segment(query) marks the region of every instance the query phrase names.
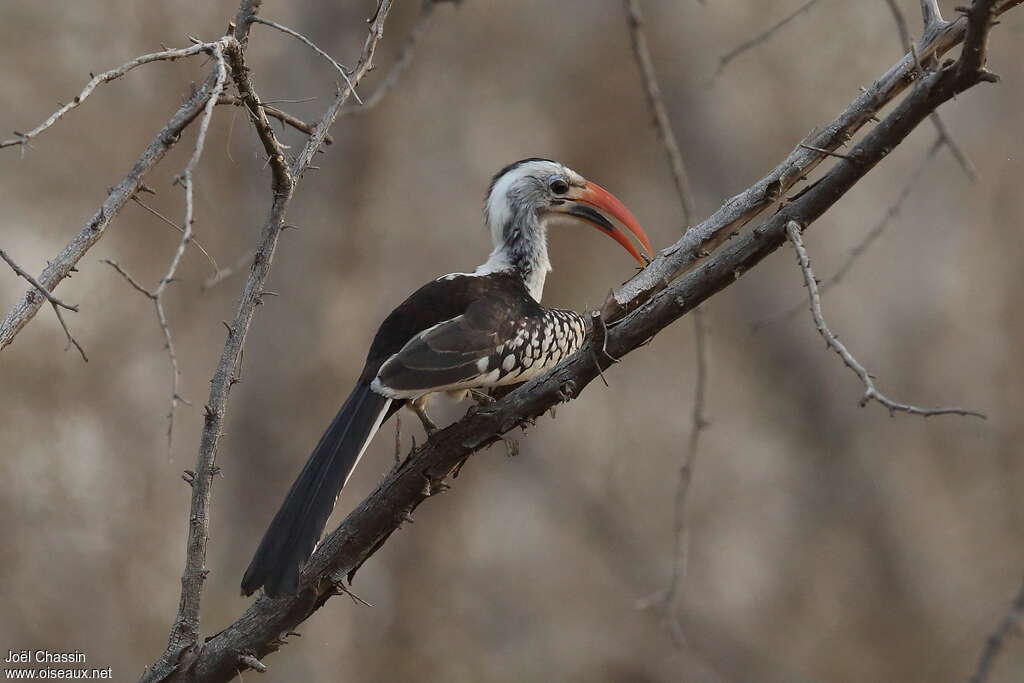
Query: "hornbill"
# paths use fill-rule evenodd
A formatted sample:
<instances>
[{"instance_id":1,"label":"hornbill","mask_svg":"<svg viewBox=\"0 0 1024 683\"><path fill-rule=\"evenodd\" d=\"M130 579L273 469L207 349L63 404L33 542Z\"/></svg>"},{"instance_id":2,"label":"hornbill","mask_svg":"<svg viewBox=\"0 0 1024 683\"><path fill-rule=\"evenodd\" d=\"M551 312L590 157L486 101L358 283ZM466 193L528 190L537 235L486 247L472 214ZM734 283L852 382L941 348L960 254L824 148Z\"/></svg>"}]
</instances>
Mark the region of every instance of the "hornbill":
<instances>
[{"instance_id":1,"label":"hornbill","mask_svg":"<svg viewBox=\"0 0 1024 683\"><path fill-rule=\"evenodd\" d=\"M485 220L495 246L488 259L472 273L447 274L421 287L389 314L376 333L358 382L319 441L268 528L241 582L242 593L248 596L262 586L269 597L296 593L300 571L319 539L340 492L379 426L404 404L410 404L430 433L434 428L422 408L423 398L434 392L465 392L524 382L543 373L582 347L588 323L578 312L543 307L540 302L546 276L550 269L547 246L548 223L561 216L583 220L615 239L641 264L645 262L626 234L609 219L615 219L630 231L650 254L650 242L630 211L610 193L558 162L531 157L506 166L493 177L485 202Z\"/></svg>"}]
</instances>

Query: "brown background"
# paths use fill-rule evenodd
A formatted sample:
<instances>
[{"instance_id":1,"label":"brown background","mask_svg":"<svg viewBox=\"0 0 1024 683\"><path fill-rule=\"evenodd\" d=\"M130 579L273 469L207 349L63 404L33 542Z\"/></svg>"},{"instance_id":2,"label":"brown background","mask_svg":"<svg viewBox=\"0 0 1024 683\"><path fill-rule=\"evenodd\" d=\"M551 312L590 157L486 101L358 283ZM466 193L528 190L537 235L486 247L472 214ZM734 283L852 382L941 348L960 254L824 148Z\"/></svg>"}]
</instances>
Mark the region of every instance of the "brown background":
<instances>
[{"instance_id":1,"label":"brown background","mask_svg":"<svg viewBox=\"0 0 1024 683\"><path fill-rule=\"evenodd\" d=\"M780 252L706 305L710 348L709 418L691 493L692 556L681 617L689 646L678 651L654 614L634 606L669 579L672 499L692 404L694 355L691 326L684 320L608 373L611 389L596 385L529 431L515 460L498 447L472 460L450 494L432 501L363 568L354 586L372 610L337 598L300 628L303 635L270 659L264 680L433 681L955 681L967 678L986 634L1003 615L1024 569L1023 372L1020 361L1022 283L1024 23L1016 10L994 34L991 63L1004 83L972 90L942 112L981 174L974 186L944 150L887 233L824 304L831 325L894 398L928 404L959 403L989 412L990 419L888 417L880 407L858 408L859 384L818 338L806 314L752 335L751 325L804 296L791 251ZM243 382L234 389L216 486L202 628L214 634L248 604L237 595L240 575L283 493L351 385L377 324L409 291L438 274L472 269L490 250L479 215L490 174L509 161L532 155L556 157L615 192L634 210L657 245L673 242L681 231L679 211L637 76L621 6L616 2L468 2L439 6L408 74L372 115L340 120L331 146L298 190L269 286L282 294L260 308L246 349ZM191 250L167 299L187 396L197 407L180 409L170 460L165 437L170 372L152 307L99 259L114 258L151 287L166 269L177 235L131 203L57 294L82 308L67 318L91 362L68 352L53 313L45 308L0 356L0 587L0 649L81 649L92 666L112 666L117 680L133 680L162 649L178 598L189 490L179 477L194 461L204 399L241 279L199 292L212 267ZM798 6L797 0L652 2L645 2L654 57L703 217L775 165L811 128L829 120L902 53L886 3L825 1L733 65L709 88L718 57ZM36 141L20 161L17 148L0 151L0 246L34 273L80 228L204 69L195 60L147 66L110 85ZM144 52L219 35L236 10L233 2L51 1L10 3L0 22L0 127L29 129L97 73ZM224 266L252 246L268 204L269 173L243 113L220 108L197 174L197 237ZM926 124L807 234L818 275L828 276L885 212L935 137ZM545 301L583 310L631 273L628 257L594 232L572 226L552 235L554 270ZM263 98L320 98L282 107L314 119L333 91L333 71L295 41L257 25L249 55ZM343 62L355 61L371 2L268 2L263 14L303 31ZM180 221L182 192L169 181L184 166L195 128L150 179L155 207ZM383 429L338 507L349 510L391 464L394 430ZM396 9L364 96L378 84L417 12L413 1ZM994 681L1019 681L1024 649L1013 642ZM7 310L26 285L0 266L0 308ZM917 1L900 0L919 35ZM422 435L406 415L402 440Z\"/></svg>"}]
</instances>

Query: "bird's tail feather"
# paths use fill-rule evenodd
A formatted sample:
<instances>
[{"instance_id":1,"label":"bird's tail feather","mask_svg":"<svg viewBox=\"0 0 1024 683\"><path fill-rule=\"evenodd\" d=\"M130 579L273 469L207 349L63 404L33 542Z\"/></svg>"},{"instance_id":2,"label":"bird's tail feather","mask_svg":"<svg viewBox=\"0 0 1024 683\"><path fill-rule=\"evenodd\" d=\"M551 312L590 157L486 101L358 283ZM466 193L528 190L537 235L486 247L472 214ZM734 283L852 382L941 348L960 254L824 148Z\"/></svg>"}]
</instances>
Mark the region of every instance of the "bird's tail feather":
<instances>
[{"instance_id":1,"label":"bird's tail feather","mask_svg":"<svg viewBox=\"0 0 1024 683\"><path fill-rule=\"evenodd\" d=\"M373 392L368 384L360 383L349 396L318 443L306 464L291 488L265 534L244 575L241 586L243 595L250 595L263 585L266 595L273 597L283 593L294 594L297 589L300 568L312 552L334 507L338 495L383 420L393 412L388 410L392 400Z\"/></svg>"}]
</instances>

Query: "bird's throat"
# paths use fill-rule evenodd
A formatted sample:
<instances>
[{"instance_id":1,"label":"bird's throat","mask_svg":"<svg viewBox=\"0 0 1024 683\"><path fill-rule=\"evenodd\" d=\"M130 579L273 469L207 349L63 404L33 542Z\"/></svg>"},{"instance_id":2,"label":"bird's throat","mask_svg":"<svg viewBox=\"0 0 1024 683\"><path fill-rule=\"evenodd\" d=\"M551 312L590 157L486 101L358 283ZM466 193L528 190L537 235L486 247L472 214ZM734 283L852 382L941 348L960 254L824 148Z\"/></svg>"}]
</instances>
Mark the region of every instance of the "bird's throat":
<instances>
[{"instance_id":1,"label":"bird's throat","mask_svg":"<svg viewBox=\"0 0 1024 683\"><path fill-rule=\"evenodd\" d=\"M535 300L539 302L542 296L546 275L551 269L547 248L546 229L540 221L530 225L521 227L513 225L507 226L502 235L502 240L494 249L486 262L476 269L476 274L482 274L512 270L521 277L527 289Z\"/></svg>"}]
</instances>

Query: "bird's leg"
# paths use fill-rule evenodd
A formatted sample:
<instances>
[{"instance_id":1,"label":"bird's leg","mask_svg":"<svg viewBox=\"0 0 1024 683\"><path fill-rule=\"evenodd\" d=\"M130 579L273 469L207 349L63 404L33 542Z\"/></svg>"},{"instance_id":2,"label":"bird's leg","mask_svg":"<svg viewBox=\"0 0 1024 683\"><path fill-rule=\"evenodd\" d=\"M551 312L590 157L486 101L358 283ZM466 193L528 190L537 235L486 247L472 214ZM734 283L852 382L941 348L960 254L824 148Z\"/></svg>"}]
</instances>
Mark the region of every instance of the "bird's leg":
<instances>
[{"instance_id":1,"label":"bird's leg","mask_svg":"<svg viewBox=\"0 0 1024 683\"><path fill-rule=\"evenodd\" d=\"M439 429L426 412L426 395L412 400L407 404L410 408L420 420L428 436L431 435Z\"/></svg>"}]
</instances>

